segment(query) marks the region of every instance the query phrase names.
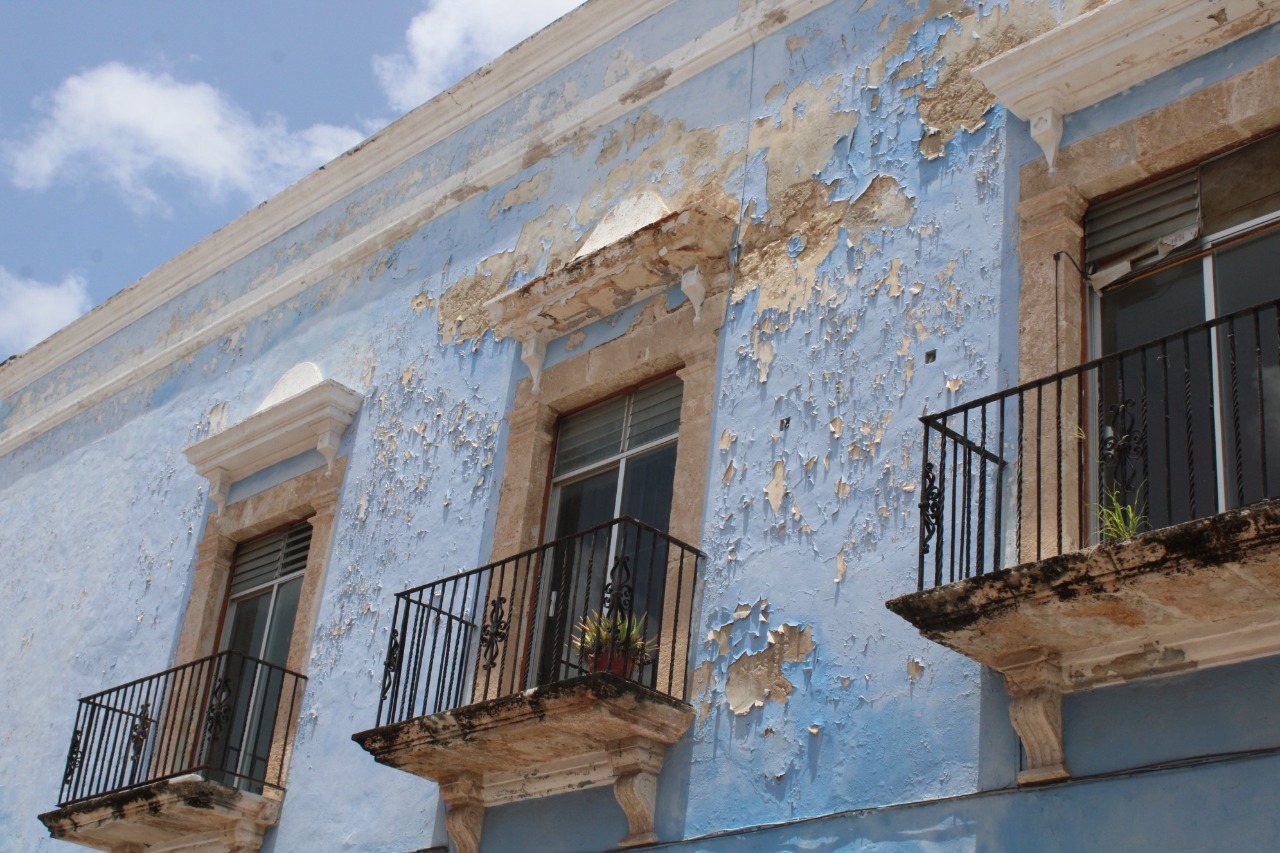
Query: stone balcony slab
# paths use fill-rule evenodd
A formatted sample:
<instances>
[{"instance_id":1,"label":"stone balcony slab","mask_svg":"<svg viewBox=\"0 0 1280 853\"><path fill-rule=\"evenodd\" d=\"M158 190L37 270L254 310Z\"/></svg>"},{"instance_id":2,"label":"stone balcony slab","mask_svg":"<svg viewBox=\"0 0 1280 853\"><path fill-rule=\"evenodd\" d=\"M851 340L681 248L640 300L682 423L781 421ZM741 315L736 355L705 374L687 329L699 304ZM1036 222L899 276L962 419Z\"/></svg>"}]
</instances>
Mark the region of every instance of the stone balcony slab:
<instances>
[{"instance_id":1,"label":"stone balcony slab","mask_svg":"<svg viewBox=\"0 0 1280 853\"><path fill-rule=\"evenodd\" d=\"M280 800L238 790L191 775L163 781L70 805L39 815L53 838L112 853L161 853L172 850L197 850L203 853L256 853L261 847L265 831L279 820Z\"/></svg>"},{"instance_id":2,"label":"stone balcony slab","mask_svg":"<svg viewBox=\"0 0 1280 853\"><path fill-rule=\"evenodd\" d=\"M1032 761L1021 782L1043 781L1068 775L1062 762L1060 700L1062 693L1204 667L1227 664L1280 653L1280 500L1271 500L1146 533L1119 543L1100 545L902 596L886 603L887 607L917 627L924 636L1002 673L1015 703L1011 713Z\"/></svg>"},{"instance_id":3,"label":"stone balcony slab","mask_svg":"<svg viewBox=\"0 0 1280 853\"><path fill-rule=\"evenodd\" d=\"M604 672L566 680L516 694L357 733L352 738L382 763L440 783L450 832L462 853L478 849L484 807L611 784L628 819L630 832L620 843L625 847L656 841L652 821L657 777L666 747L680 739L691 723L694 711L686 703L619 677Z\"/></svg>"}]
</instances>

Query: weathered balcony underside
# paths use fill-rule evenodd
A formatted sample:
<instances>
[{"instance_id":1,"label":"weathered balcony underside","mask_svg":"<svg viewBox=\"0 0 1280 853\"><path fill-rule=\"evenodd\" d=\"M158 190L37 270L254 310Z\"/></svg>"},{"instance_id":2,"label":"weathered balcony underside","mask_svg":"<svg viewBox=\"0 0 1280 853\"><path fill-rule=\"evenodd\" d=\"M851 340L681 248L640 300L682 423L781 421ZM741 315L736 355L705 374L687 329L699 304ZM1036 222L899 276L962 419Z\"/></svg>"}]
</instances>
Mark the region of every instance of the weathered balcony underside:
<instances>
[{"instance_id":1,"label":"weathered balcony underside","mask_svg":"<svg viewBox=\"0 0 1280 853\"><path fill-rule=\"evenodd\" d=\"M449 808L448 825L460 851L477 850L485 806L611 784L630 824L630 834L620 842L625 846L655 842L652 823L656 780L666 747L680 738L692 723L693 709L682 701L611 674L600 673L563 681L517 694L373 729L352 735L377 761L440 783L442 796Z\"/></svg>"},{"instance_id":2,"label":"weathered balcony underside","mask_svg":"<svg viewBox=\"0 0 1280 853\"><path fill-rule=\"evenodd\" d=\"M1231 662L1280 651L1280 630L1271 629L1280 618L1280 500L1273 500L1147 533L1117 544L1098 546L904 596L887 602L890 609L912 622L927 637L999 670L1011 659L1034 647L1059 656L1065 688L1079 689L1171 671Z\"/></svg>"},{"instance_id":3,"label":"weathered balcony underside","mask_svg":"<svg viewBox=\"0 0 1280 853\"><path fill-rule=\"evenodd\" d=\"M1237 662L1280 652L1280 500L1275 499L1146 533L1116 544L1097 546L907 595L887 602L889 608L916 626L925 636L1003 673L1014 700L1014 721L1032 760L1023 782L1063 777L1057 704L1062 693L1148 676ZM1034 758L1039 750L1047 757L1043 763Z\"/></svg>"},{"instance_id":4,"label":"weathered balcony underside","mask_svg":"<svg viewBox=\"0 0 1280 853\"><path fill-rule=\"evenodd\" d=\"M53 838L105 851L156 850L176 849L243 853L260 849L265 831L278 820L280 801L210 782L196 776L185 776L75 804L39 815Z\"/></svg>"}]
</instances>

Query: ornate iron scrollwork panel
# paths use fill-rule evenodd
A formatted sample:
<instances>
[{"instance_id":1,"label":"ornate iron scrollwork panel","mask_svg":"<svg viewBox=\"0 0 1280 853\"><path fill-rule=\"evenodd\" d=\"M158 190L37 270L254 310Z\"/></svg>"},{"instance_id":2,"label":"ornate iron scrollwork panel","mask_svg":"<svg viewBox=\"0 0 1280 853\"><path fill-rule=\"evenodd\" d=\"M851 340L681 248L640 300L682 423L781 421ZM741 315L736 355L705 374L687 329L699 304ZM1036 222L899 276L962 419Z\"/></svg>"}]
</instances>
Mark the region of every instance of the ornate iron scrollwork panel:
<instances>
[{"instance_id":1,"label":"ornate iron scrollwork panel","mask_svg":"<svg viewBox=\"0 0 1280 853\"><path fill-rule=\"evenodd\" d=\"M920 505L923 534L921 556L930 553L932 540L940 533L943 513L943 486L936 474L934 462L926 462L924 466L924 481Z\"/></svg>"},{"instance_id":2,"label":"ornate iron scrollwork panel","mask_svg":"<svg viewBox=\"0 0 1280 853\"><path fill-rule=\"evenodd\" d=\"M392 626L387 653L384 662L384 673L382 681L381 698L385 699L390 692L394 677L399 669L402 646L397 628Z\"/></svg>"},{"instance_id":3,"label":"ornate iron scrollwork panel","mask_svg":"<svg viewBox=\"0 0 1280 853\"><path fill-rule=\"evenodd\" d=\"M609 612L616 614L623 618L629 617L633 614L634 600L634 586L629 558L623 555L614 563L609 580L604 589L604 602Z\"/></svg>"},{"instance_id":4,"label":"ornate iron scrollwork panel","mask_svg":"<svg viewBox=\"0 0 1280 853\"><path fill-rule=\"evenodd\" d=\"M479 641L480 653L485 662L482 667L486 672L495 668L501 645L508 640L510 621L505 609L506 597L500 595L490 601L487 615L482 624Z\"/></svg>"},{"instance_id":5,"label":"ornate iron scrollwork panel","mask_svg":"<svg viewBox=\"0 0 1280 853\"><path fill-rule=\"evenodd\" d=\"M1116 491L1119 503L1128 504L1141 486L1133 481L1137 472L1137 461L1146 456L1146 434L1136 428L1136 421L1131 410L1136 404L1132 399L1126 399L1110 406L1109 424L1103 429L1099 444L1099 456L1104 468L1103 488L1106 489L1108 481Z\"/></svg>"},{"instance_id":6,"label":"ornate iron scrollwork panel","mask_svg":"<svg viewBox=\"0 0 1280 853\"><path fill-rule=\"evenodd\" d=\"M81 740L82 742L82 730L78 728L74 730L64 770L63 785L70 786L74 780L83 758Z\"/></svg>"},{"instance_id":7,"label":"ornate iron scrollwork panel","mask_svg":"<svg viewBox=\"0 0 1280 853\"><path fill-rule=\"evenodd\" d=\"M139 714L134 720L130 728L130 735L129 739L131 752L131 759L136 768L140 760L150 732L152 721L149 716L150 712L149 702L143 702Z\"/></svg>"},{"instance_id":8,"label":"ornate iron scrollwork panel","mask_svg":"<svg viewBox=\"0 0 1280 853\"><path fill-rule=\"evenodd\" d=\"M230 719L232 712L232 689L228 678L222 675L215 684L210 699L209 707L206 713L205 726L206 736L210 739L215 739L219 737L224 727Z\"/></svg>"}]
</instances>

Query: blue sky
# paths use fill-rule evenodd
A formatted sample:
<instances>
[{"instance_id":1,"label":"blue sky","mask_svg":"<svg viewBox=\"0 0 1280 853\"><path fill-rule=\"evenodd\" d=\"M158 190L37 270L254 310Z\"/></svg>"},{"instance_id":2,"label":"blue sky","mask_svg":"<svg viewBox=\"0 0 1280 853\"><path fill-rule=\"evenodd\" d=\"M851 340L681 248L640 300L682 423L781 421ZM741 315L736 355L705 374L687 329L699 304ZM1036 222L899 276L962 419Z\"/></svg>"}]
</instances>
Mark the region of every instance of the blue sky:
<instances>
[{"instance_id":1,"label":"blue sky","mask_svg":"<svg viewBox=\"0 0 1280 853\"><path fill-rule=\"evenodd\" d=\"M577 5L579 0L272 0L0 0L0 360L26 349L263 200L345 150Z\"/></svg>"}]
</instances>

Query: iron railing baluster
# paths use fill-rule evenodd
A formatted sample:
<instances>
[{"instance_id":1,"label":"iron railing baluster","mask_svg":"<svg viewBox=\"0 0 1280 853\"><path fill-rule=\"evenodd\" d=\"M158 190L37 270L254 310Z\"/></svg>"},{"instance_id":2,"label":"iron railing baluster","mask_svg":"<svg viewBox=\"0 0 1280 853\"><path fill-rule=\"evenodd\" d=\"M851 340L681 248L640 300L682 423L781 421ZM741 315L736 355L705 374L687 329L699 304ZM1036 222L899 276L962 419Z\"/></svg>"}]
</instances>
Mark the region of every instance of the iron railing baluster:
<instances>
[{"instance_id":1,"label":"iron railing baluster","mask_svg":"<svg viewBox=\"0 0 1280 853\"><path fill-rule=\"evenodd\" d=\"M1280 406L1265 378L1280 365L1280 300L1197 325L1177 333L922 418L923 436L917 588L957 581L987 572L987 542L991 542L991 571L1050 556L1100 540L1102 509L1120 510L1130 517L1131 530L1112 537L1191 520L1233 505L1280 496L1280 478L1271 475L1267 451L1278 443L1268 433L1268 413ZM1220 472L1235 468L1235 481L1221 497L1217 495ZM1250 355L1242 337L1252 329L1254 366L1240 363ZM1205 500L1204 483L1214 482L1214 500ZM1213 384L1221 382L1221 404L1215 405ZM1274 315L1275 337L1263 341ZM1239 386L1256 382L1256 403L1251 390ZM1262 470L1253 474L1254 457Z\"/></svg>"},{"instance_id":2,"label":"iron railing baluster","mask_svg":"<svg viewBox=\"0 0 1280 853\"><path fill-rule=\"evenodd\" d=\"M397 593L398 649L389 647L387 659L400 661L385 670L383 688L389 696L413 696L421 700L380 702L377 725L386 725L480 701L501 698L542 683L572 677L591 670L591 662L579 655L572 641L577 626L591 614L629 613L638 595L644 599L647 632L660 653L687 654L693 648L691 603L702 553L655 528L629 518L620 518L473 570ZM629 678L657 690L660 672L666 671L666 693L684 699L686 666L655 660L634 668ZM666 609L669 584L676 583L674 609ZM668 612L674 624L663 624Z\"/></svg>"}]
</instances>

